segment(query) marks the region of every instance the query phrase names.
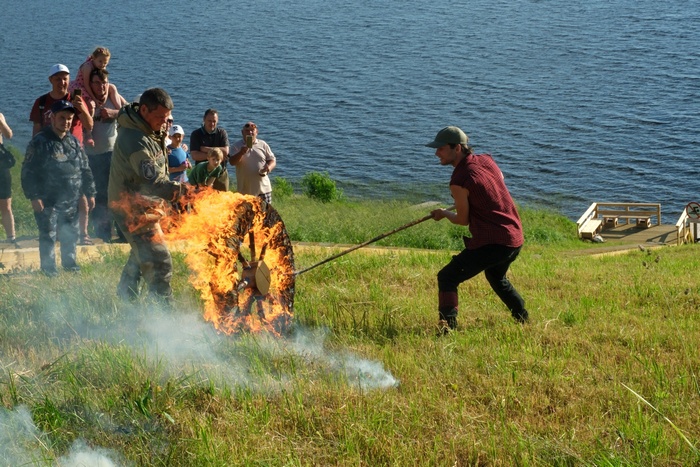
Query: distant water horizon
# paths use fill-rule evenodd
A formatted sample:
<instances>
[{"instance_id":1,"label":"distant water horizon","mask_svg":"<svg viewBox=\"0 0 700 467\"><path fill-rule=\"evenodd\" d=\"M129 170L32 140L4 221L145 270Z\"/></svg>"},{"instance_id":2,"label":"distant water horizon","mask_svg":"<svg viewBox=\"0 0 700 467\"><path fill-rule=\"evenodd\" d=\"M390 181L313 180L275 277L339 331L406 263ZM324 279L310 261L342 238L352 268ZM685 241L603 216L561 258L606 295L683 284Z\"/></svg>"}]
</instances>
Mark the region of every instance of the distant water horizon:
<instances>
[{"instance_id":1,"label":"distant water horizon","mask_svg":"<svg viewBox=\"0 0 700 467\"><path fill-rule=\"evenodd\" d=\"M166 4L123 1L106 8L83 0L75 2L38 0L30 3L8 0L0 38L0 62L6 67L0 88L1 108L16 136L9 142L24 151L32 133L28 113L35 98L49 90L48 69L55 63L64 63L74 72L97 44L111 49L110 78L129 101L149 87L163 87L173 96L175 120L188 134L199 126L206 107L219 110L220 124L234 141L246 120L254 120L279 160L273 175L297 182L310 171L327 172L349 196L450 202L447 185L452 168L440 166L431 149L423 147L442 126L457 125L465 129L476 152L491 153L503 171L510 190L519 205L552 209L574 220L594 201L661 202L664 223L674 223L688 202L700 200L696 154L700 137L700 8L690 1L594 0L576 5L560 0L474 1L470 2L394 0L384 2L300 0L282 3L264 0L237 10L221 2L193 9L190 3L178 0ZM93 19L76 21L75 12L96 11ZM70 40L48 31L64 31L69 24Z\"/></svg>"}]
</instances>

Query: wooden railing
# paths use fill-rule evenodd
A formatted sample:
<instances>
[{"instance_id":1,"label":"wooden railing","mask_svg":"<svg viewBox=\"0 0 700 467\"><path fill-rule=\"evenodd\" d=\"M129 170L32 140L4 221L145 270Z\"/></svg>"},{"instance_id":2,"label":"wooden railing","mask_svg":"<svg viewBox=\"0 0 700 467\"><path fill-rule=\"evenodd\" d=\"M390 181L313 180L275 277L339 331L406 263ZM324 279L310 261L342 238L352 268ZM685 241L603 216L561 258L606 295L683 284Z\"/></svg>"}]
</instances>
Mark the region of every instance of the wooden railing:
<instances>
[{"instance_id":1,"label":"wooden railing","mask_svg":"<svg viewBox=\"0 0 700 467\"><path fill-rule=\"evenodd\" d=\"M577 234L579 238L589 237L587 230L589 230L588 227L597 217L597 203L593 203L588 209L577 221ZM593 230L596 231L600 223L598 222Z\"/></svg>"},{"instance_id":2,"label":"wooden railing","mask_svg":"<svg viewBox=\"0 0 700 467\"><path fill-rule=\"evenodd\" d=\"M681 245L685 243L690 243L697 242L699 238L696 238L698 228L695 224L697 220L689 216L687 210L684 210L675 225L677 233L677 245ZM691 223L693 223L695 228L696 236L691 231Z\"/></svg>"}]
</instances>

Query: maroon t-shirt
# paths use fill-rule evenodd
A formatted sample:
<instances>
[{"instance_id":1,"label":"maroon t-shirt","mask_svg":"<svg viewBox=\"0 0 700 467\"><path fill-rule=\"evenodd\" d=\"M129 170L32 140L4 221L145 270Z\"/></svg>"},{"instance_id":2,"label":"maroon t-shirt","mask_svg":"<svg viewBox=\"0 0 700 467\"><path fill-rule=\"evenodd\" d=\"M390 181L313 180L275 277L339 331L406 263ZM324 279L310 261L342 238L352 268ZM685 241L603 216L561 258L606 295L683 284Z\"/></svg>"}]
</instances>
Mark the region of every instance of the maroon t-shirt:
<instances>
[{"instance_id":1,"label":"maroon t-shirt","mask_svg":"<svg viewBox=\"0 0 700 467\"><path fill-rule=\"evenodd\" d=\"M42 113L39 106L41 97L36 99L31 110L29 120L32 122L41 124L42 128L50 124L50 110L52 106L57 100L51 97L50 93L47 93ZM82 147L83 143L83 125L79 117L80 114L75 114L71 128L71 132L78 140ZM71 94L69 93L60 100L66 100L71 101Z\"/></svg>"},{"instance_id":2,"label":"maroon t-shirt","mask_svg":"<svg viewBox=\"0 0 700 467\"><path fill-rule=\"evenodd\" d=\"M493 159L489 154L469 154L455 167L449 185L456 185L464 188L469 191L468 203L469 207L469 227L472 237L467 249L474 249L487 245L495 244L511 247L520 247L524 242L522 225L513 200L505 184L502 173Z\"/></svg>"}]
</instances>

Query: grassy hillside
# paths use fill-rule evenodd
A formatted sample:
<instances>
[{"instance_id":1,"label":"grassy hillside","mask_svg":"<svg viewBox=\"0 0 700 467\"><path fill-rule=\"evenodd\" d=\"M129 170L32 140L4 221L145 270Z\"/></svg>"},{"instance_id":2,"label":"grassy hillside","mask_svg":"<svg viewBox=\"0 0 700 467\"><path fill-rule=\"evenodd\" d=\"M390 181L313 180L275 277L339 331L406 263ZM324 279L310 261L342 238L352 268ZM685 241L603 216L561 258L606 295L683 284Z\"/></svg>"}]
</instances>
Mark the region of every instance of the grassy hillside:
<instances>
[{"instance_id":1,"label":"grassy hillside","mask_svg":"<svg viewBox=\"0 0 700 467\"><path fill-rule=\"evenodd\" d=\"M387 239L384 243L421 249L361 249L297 277L294 328L284 339L264 335L220 336L201 317L201 302L188 282L183 257L175 254L175 305L167 310L145 298L133 305L116 300L114 289L126 256L115 249L77 275L64 273L54 280L33 274L0 276L0 421L0 456L6 465L166 465L170 466L253 465L698 465L700 432L700 318L700 287L695 276L700 264L697 246L689 245L599 258L571 253L591 246L575 240L572 222L551 213L523 210L528 242L509 275L528 303L532 323L517 326L481 276L460 287L460 330L445 337L436 337L436 273L460 245L463 230L431 220ZM425 215L430 208L413 208L403 203L347 202L319 203L300 196L275 202L293 239L311 242L358 243ZM295 247L297 269L314 264L343 248Z\"/></svg>"}]
</instances>

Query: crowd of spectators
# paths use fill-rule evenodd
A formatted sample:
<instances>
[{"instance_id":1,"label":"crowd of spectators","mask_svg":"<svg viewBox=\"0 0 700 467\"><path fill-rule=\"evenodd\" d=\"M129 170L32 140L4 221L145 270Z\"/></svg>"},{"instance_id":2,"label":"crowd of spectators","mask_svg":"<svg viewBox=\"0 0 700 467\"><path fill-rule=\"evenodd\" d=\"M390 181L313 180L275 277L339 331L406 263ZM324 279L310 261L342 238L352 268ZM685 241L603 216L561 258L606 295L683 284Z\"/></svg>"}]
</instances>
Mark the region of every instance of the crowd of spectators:
<instances>
[{"instance_id":1,"label":"crowd of spectators","mask_svg":"<svg viewBox=\"0 0 700 467\"><path fill-rule=\"evenodd\" d=\"M219 125L219 112L213 108L205 109L201 126L189 132L189 147L184 141L186 134L184 127L174 122L172 101L165 90L156 87L145 91L132 104L123 98L110 78L107 68L112 54L106 47L97 47L80 66L72 81L69 68L62 63L49 67L48 79L51 90L35 99L28 118L32 124L32 138L26 149L21 175L22 191L31 202L39 234L39 247L42 271L49 276L56 276L55 244L59 243L63 270L79 271L75 255L77 245L93 245L98 238L102 242L132 242L133 238L119 220L111 204L110 192L115 176L113 160L117 153L136 168L147 183L164 178L175 185L204 186L223 191L229 191L228 164L236 171L236 192L260 197L268 203L272 202L269 174L276 166L276 158L268 144L259 138L257 124L249 121L241 126L241 137L231 144L226 130ZM12 129L0 112L0 214L6 242L19 249L12 210L11 169L15 162L14 156L2 143L12 137ZM139 151L125 150L123 143L127 138L124 121L129 118L145 124L137 129L155 144L138 167ZM162 160L163 164L149 163L150 160Z\"/></svg>"}]
</instances>

